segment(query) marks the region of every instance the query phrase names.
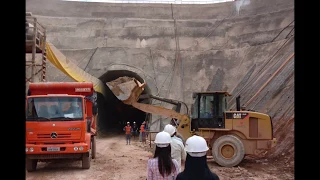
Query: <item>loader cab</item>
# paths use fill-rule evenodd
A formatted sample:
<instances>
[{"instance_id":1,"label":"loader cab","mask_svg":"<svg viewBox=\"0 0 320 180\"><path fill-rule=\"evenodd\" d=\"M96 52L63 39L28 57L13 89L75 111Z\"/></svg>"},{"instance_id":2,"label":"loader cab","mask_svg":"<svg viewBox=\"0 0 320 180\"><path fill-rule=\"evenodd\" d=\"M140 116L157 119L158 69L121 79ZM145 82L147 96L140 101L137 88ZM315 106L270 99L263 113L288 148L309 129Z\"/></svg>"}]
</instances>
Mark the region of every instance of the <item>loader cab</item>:
<instances>
[{"instance_id":1,"label":"loader cab","mask_svg":"<svg viewBox=\"0 0 320 180\"><path fill-rule=\"evenodd\" d=\"M192 107L191 122L191 129L198 130L198 128L225 128L224 113L227 109L227 96L230 96L230 94L226 92L222 91L222 92L218 91L220 92L203 92L193 93L193 95L194 103Z\"/></svg>"}]
</instances>

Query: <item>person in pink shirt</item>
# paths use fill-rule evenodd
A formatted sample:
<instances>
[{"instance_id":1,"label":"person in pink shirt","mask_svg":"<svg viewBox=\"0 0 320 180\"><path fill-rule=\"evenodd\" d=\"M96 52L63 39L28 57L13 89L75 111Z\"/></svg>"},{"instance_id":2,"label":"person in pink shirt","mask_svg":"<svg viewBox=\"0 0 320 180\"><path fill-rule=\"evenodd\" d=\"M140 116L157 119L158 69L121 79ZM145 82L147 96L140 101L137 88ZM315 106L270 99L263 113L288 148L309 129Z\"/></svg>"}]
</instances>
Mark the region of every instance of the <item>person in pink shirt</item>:
<instances>
[{"instance_id":1,"label":"person in pink shirt","mask_svg":"<svg viewBox=\"0 0 320 180\"><path fill-rule=\"evenodd\" d=\"M156 147L155 151L154 156L153 158L148 160L147 175L147 180L175 180L179 172L179 166L177 161L171 157L171 145L170 147L171 138L170 134L166 132L163 131L156 134L155 141Z\"/></svg>"}]
</instances>

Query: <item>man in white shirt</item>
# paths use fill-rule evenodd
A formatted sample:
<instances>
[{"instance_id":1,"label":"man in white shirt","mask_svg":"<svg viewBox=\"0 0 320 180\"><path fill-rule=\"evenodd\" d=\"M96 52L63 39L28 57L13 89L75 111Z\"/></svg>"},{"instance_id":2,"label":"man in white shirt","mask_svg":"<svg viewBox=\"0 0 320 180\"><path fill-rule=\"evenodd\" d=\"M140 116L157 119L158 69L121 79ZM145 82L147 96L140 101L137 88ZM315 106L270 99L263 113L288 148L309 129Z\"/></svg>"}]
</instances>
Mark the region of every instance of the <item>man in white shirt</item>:
<instances>
[{"instance_id":1,"label":"man in white shirt","mask_svg":"<svg viewBox=\"0 0 320 180\"><path fill-rule=\"evenodd\" d=\"M164 129L164 131L169 133L171 136L171 140L172 140L170 144L171 146L171 157L176 160L178 161L179 169L181 173L181 163L182 159L184 162L186 158L186 152L184 148L184 144L179 140L175 137L176 133L176 128L170 124L167 124Z\"/></svg>"}]
</instances>

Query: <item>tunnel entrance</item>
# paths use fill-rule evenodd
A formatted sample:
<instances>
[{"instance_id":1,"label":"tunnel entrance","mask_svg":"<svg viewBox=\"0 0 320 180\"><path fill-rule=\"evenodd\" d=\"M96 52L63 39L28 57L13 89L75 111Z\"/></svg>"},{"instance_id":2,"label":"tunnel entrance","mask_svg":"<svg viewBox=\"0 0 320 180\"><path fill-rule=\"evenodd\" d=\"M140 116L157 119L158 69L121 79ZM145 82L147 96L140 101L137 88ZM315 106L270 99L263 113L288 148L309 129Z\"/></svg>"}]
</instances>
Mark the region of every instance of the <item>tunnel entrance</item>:
<instances>
[{"instance_id":1,"label":"tunnel entrance","mask_svg":"<svg viewBox=\"0 0 320 180\"><path fill-rule=\"evenodd\" d=\"M138 128L144 120L149 121L149 117L146 113L135 108L130 105L125 104L117 98L107 86L105 83L111 81L123 76L132 77L142 82L145 81L136 73L131 71L125 70L111 70L102 75L102 76L98 78L102 81L105 86L106 92L106 97L98 93L98 107L99 119L97 123L97 128L100 135L105 134L110 132L115 133L124 133L122 129L126 124L126 122L130 122L130 125L133 126L133 122L137 122ZM147 84L142 94L150 94L151 91ZM145 99L143 103L150 103L149 100L145 101ZM141 103L141 100L137 101Z\"/></svg>"}]
</instances>

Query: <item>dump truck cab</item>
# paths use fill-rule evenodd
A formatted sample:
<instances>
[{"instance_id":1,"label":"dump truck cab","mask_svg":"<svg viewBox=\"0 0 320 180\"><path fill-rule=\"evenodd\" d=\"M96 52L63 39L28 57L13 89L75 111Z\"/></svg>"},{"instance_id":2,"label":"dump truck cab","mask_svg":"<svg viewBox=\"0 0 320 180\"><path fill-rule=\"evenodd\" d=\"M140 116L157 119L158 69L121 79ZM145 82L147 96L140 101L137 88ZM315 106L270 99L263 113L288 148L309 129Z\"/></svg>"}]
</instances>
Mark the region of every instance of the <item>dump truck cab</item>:
<instances>
[{"instance_id":1,"label":"dump truck cab","mask_svg":"<svg viewBox=\"0 0 320 180\"><path fill-rule=\"evenodd\" d=\"M88 82L65 82L61 83L55 82L43 82L39 83L30 83L28 94L26 98L26 162L28 171L35 171L38 161L57 159L75 159L82 160L82 168L86 169L90 168L90 159L95 157L96 149L95 144L97 112L96 95L93 89L93 84Z\"/></svg>"}]
</instances>

